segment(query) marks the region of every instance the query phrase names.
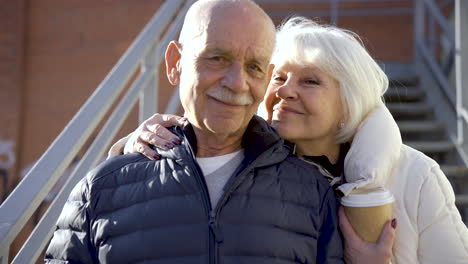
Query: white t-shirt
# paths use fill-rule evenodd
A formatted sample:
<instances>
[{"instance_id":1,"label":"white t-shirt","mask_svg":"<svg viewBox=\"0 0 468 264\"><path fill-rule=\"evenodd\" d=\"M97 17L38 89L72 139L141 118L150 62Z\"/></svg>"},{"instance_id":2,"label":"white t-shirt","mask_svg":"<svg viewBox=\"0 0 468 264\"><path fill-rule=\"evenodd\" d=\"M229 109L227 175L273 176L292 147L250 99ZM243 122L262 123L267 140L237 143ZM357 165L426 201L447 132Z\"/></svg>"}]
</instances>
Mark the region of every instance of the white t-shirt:
<instances>
[{"instance_id":1,"label":"white t-shirt","mask_svg":"<svg viewBox=\"0 0 468 264\"><path fill-rule=\"evenodd\" d=\"M197 161L203 173L210 197L212 208L214 208L221 197L223 193L223 188L228 180L242 161L244 157L244 153L243 149L238 151L231 153L219 156L202 158L196 158Z\"/></svg>"}]
</instances>

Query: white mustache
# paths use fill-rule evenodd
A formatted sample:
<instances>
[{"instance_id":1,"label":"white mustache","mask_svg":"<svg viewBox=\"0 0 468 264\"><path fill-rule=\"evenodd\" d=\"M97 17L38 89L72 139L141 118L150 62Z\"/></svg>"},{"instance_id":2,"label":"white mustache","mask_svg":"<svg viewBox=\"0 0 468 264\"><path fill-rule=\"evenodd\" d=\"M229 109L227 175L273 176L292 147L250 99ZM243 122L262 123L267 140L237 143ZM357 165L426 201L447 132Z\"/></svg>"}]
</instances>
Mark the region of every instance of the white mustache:
<instances>
[{"instance_id":1,"label":"white mustache","mask_svg":"<svg viewBox=\"0 0 468 264\"><path fill-rule=\"evenodd\" d=\"M220 101L231 104L238 105L248 105L253 104L254 100L252 95L249 93L240 93L242 94L235 93L230 90L226 88L215 88L211 89L206 93L210 96Z\"/></svg>"}]
</instances>

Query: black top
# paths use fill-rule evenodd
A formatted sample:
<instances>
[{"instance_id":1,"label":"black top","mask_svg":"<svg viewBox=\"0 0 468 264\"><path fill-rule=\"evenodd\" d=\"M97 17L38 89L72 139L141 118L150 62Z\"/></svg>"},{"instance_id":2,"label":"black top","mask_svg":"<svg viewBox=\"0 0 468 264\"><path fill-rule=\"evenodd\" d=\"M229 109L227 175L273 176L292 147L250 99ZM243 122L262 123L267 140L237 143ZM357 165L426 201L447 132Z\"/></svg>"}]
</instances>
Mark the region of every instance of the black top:
<instances>
[{"instance_id":1,"label":"black top","mask_svg":"<svg viewBox=\"0 0 468 264\"><path fill-rule=\"evenodd\" d=\"M350 144L349 143L345 143L340 145L340 151L338 159L336 163L334 164L333 165L325 155L317 156L303 156L304 159L318 164L328 171L332 176L337 177L342 175L344 171L344 164L345 158L350 148Z\"/></svg>"}]
</instances>

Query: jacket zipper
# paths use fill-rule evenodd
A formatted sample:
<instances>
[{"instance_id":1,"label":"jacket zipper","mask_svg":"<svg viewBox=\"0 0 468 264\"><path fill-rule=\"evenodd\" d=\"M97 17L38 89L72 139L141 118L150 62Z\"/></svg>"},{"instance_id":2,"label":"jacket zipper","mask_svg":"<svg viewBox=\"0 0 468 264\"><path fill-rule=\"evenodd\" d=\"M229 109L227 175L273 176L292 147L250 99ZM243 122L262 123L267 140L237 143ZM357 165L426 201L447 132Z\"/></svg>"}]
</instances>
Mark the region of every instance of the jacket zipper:
<instances>
[{"instance_id":1,"label":"jacket zipper","mask_svg":"<svg viewBox=\"0 0 468 264\"><path fill-rule=\"evenodd\" d=\"M265 155L270 155L265 152L263 153L243 169L242 168L241 173L235 176L237 178L233 181L228 181L229 185L218 202L214 210L212 210L212 206L209 197L208 189L202 172L199 166L195 161L196 157L186 137L184 137L185 144L187 146L192 157L191 164L194 169L196 173L196 178L203 192L203 198L206 211L209 219L208 223L209 231L209 264L217 264L219 252L218 251L218 244L223 242L223 237L220 231L219 232L217 219L220 211L222 207L233 190L237 186L241 183L247 173L253 168L256 163L261 157ZM268 149L278 146L276 144Z\"/></svg>"},{"instance_id":2,"label":"jacket zipper","mask_svg":"<svg viewBox=\"0 0 468 264\"><path fill-rule=\"evenodd\" d=\"M199 166L195 161L196 158L192 149L186 137L184 140L189 150L189 152L192 156L190 162L195 173L195 177L202 191L202 196L205 209L208 220L208 256L210 264L216 264L215 252L215 235L216 235L213 231L212 226L212 222L214 222L212 219L212 209L207 186L203 176L203 174Z\"/></svg>"},{"instance_id":3,"label":"jacket zipper","mask_svg":"<svg viewBox=\"0 0 468 264\"><path fill-rule=\"evenodd\" d=\"M223 193L216 206L212 211L210 215L210 226L213 226L212 229L217 243L215 245L215 253L214 251L215 257L215 263L217 263L219 254L217 245L223 241L223 237L221 233L218 228L217 218L221 209L226 201L233 191L244 179L247 174L255 167L256 161L260 159L264 155L270 155L265 152L258 157L253 161L242 169L239 174L234 176L235 180L227 182L228 186ZM276 145L272 147L276 147Z\"/></svg>"}]
</instances>

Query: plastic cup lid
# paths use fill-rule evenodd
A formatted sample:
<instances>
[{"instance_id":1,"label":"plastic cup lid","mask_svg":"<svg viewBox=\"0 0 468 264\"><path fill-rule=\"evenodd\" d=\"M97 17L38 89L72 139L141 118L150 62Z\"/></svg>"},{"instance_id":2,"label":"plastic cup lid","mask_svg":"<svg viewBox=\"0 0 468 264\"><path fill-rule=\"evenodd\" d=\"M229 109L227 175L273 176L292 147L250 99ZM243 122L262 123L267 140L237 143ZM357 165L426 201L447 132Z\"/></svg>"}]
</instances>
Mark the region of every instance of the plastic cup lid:
<instances>
[{"instance_id":1,"label":"plastic cup lid","mask_svg":"<svg viewBox=\"0 0 468 264\"><path fill-rule=\"evenodd\" d=\"M383 205L395 202L395 200L391 192L387 190L380 190L372 192L363 194L351 194L342 198L340 203L344 206L351 207L370 207Z\"/></svg>"}]
</instances>

